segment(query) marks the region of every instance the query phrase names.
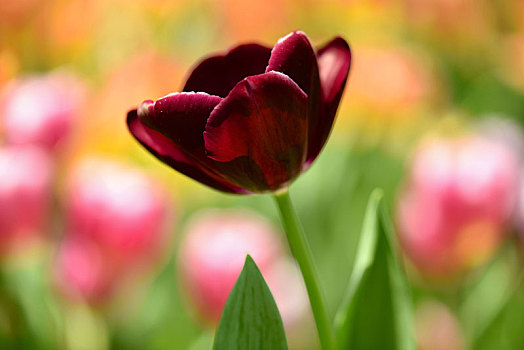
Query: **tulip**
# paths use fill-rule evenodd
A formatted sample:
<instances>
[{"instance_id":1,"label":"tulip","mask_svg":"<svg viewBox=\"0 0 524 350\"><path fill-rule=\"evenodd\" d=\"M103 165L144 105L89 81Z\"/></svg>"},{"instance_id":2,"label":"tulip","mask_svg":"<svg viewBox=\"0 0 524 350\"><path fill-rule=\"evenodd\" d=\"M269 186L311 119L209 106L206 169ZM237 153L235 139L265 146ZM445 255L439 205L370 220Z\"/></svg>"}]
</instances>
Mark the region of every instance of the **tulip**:
<instances>
[{"instance_id":1,"label":"tulip","mask_svg":"<svg viewBox=\"0 0 524 350\"><path fill-rule=\"evenodd\" d=\"M410 176L399 200L398 221L400 238L407 254L422 272L434 277L443 277L456 275L485 261L493 252L504 235L505 227L514 211L515 201L515 191L518 179L519 160L516 152L504 144L482 136L470 135L447 139L439 138L426 140L416 152L411 165Z\"/></svg>"},{"instance_id":2,"label":"tulip","mask_svg":"<svg viewBox=\"0 0 524 350\"><path fill-rule=\"evenodd\" d=\"M163 162L180 172L215 189L231 193L252 193L273 192L286 188L299 174L307 169L318 155L329 136L348 75L351 58L349 47L342 38L337 37L316 52L304 32L296 31L280 39L273 49L257 44L248 44L237 46L224 55L213 56L202 61L191 73L182 92L169 94L155 101L145 100L138 109L128 112L127 122L130 132L148 150Z\"/></svg>"},{"instance_id":3,"label":"tulip","mask_svg":"<svg viewBox=\"0 0 524 350\"><path fill-rule=\"evenodd\" d=\"M30 241L42 239L47 231L49 208L50 210L52 179L52 162L43 150L36 148L7 147L0 150L0 251L2 255L15 252L29 246Z\"/></svg>"},{"instance_id":4,"label":"tulip","mask_svg":"<svg viewBox=\"0 0 524 350\"><path fill-rule=\"evenodd\" d=\"M290 328L302 317L307 309L307 298L303 282L295 264L284 253L284 249L276 231L266 220L250 212L236 211L217 211L203 214L194 219L189 226L179 254L182 279L188 296L191 300L200 319L211 325L217 324L227 299L241 271L247 254L251 255L264 275L279 308L285 325Z\"/></svg>"},{"instance_id":5,"label":"tulip","mask_svg":"<svg viewBox=\"0 0 524 350\"><path fill-rule=\"evenodd\" d=\"M59 73L53 73L45 76L28 77L15 82L8 87L3 97L3 108L0 112L3 116L5 138L8 144L21 145L33 145L42 147L49 150L54 149L58 143L62 142L69 136L81 102L83 89L78 81L72 77Z\"/></svg>"},{"instance_id":6,"label":"tulip","mask_svg":"<svg viewBox=\"0 0 524 350\"><path fill-rule=\"evenodd\" d=\"M112 264L120 265L139 264L155 258L166 244L168 224L171 219L165 191L158 186L149 178L140 172L108 160L96 159L89 159L81 163L73 173L70 182L70 194L68 199L67 228L68 234L81 236L93 242L106 253Z\"/></svg>"}]
</instances>

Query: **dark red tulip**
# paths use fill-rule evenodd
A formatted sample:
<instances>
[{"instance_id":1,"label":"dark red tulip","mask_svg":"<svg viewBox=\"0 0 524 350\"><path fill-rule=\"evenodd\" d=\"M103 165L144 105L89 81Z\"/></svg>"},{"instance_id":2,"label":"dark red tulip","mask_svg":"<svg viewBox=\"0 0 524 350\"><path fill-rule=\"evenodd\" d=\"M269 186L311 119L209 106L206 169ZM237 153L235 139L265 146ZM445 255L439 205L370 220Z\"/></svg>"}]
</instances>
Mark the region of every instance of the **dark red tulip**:
<instances>
[{"instance_id":1,"label":"dark red tulip","mask_svg":"<svg viewBox=\"0 0 524 350\"><path fill-rule=\"evenodd\" d=\"M350 46L339 36L315 51L305 33L296 31L280 39L273 49L257 44L246 44L235 47L226 54L209 57L196 66L187 81L183 92L169 94L155 101L148 100L142 103L139 108L128 113L127 121L130 131L141 144L163 162L180 172L213 188L230 193L257 193L278 190L287 186L314 161L323 147L330 133L345 84L347 80L351 59Z\"/></svg>"}]
</instances>

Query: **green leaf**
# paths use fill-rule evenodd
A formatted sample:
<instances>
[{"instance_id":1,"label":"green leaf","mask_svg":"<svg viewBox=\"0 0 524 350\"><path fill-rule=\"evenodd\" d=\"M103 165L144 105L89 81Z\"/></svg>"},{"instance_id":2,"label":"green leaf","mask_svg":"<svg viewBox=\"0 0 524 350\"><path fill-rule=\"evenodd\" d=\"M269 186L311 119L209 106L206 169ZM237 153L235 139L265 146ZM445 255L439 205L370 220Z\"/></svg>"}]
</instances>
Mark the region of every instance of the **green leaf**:
<instances>
[{"instance_id":1,"label":"green leaf","mask_svg":"<svg viewBox=\"0 0 524 350\"><path fill-rule=\"evenodd\" d=\"M388 349L408 350L415 349L415 344L412 326L411 303L404 274L400 268L394 247L392 231L390 221L382 202L383 194L381 190L375 190L370 197L366 213L358 251L346 295L346 299L336 317L337 335L341 349Z\"/></svg>"},{"instance_id":2,"label":"green leaf","mask_svg":"<svg viewBox=\"0 0 524 350\"><path fill-rule=\"evenodd\" d=\"M518 307L519 303L519 296L523 290L524 275L519 264L519 253L512 244L506 244L484 269L478 271L478 276L472 275L473 283L468 284L463 292L464 298L460 306L459 314L470 349L522 349L523 338L521 329L524 322L521 315L524 310ZM513 311L518 317L512 318ZM522 302L524 299L520 298L520 305L524 305Z\"/></svg>"},{"instance_id":3,"label":"green leaf","mask_svg":"<svg viewBox=\"0 0 524 350\"><path fill-rule=\"evenodd\" d=\"M270 291L261 273L252 258L248 255L245 262L244 267L226 303L215 337L213 349L220 350L248 349L252 350L263 349L287 349L287 343L282 321L278 309Z\"/></svg>"}]
</instances>

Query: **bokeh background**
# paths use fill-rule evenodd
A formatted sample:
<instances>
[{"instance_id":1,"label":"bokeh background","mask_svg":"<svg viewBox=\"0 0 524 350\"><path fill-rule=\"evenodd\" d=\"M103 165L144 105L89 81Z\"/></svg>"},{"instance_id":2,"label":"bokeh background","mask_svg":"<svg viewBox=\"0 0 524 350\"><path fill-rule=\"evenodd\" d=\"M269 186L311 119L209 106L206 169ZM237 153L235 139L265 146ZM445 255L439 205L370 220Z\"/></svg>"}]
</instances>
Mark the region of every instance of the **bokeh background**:
<instances>
[{"instance_id":1,"label":"bokeh background","mask_svg":"<svg viewBox=\"0 0 524 350\"><path fill-rule=\"evenodd\" d=\"M224 301L239 272L246 252L252 253L266 278L282 311L291 349L313 349L318 347L302 283L286 246L270 196L236 196L220 194L167 168L139 146L126 130L125 113L143 102L181 89L191 67L203 56L224 51L238 43L255 41L269 46L294 29L304 30L317 46L340 34L350 42L353 54L352 70L331 138L316 163L294 185L290 191L307 232L332 317L341 301L351 272L368 196L375 187L383 187L398 234L399 247L411 286L419 349L524 349L524 287L522 282L524 222L524 195L521 186L524 140L521 129L524 122L524 0L265 0L0 0L0 349L208 349Z\"/></svg>"}]
</instances>

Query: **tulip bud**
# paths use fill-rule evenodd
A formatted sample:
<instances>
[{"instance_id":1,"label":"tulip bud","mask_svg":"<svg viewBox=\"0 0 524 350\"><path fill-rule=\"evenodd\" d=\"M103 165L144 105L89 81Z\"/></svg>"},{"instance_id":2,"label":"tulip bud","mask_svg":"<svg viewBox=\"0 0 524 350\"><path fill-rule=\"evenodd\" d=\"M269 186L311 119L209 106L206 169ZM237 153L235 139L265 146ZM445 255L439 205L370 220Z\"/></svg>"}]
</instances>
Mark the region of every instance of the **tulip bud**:
<instances>
[{"instance_id":1,"label":"tulip bud","mask_svg":"<svg viewBox=\"0 0 524 350\"><path fill-rule=\"evenodd\" d=\"M41 240L47 229L49 208L51 196L52 174L52 162L43 150L35 148L27 148L10 147L0 149L0 254L14 253L26 248L34 241Z\"/></svg>"},{"instance_id":2,"label":"tulip bud","mask_svg":"<svg viewBox=\"0 0 524 350\"><path fill-rule=\"evenodd\" d=\"M83 90L79 81L69 76L57 73L53 73L46 76L29 77L15 82L8 86L3 97L3 108L0 112L3 116L3 121L6 140L8 144L23 145L37 145L49 150L53 149L69 135L81 101Z\"/></svg>"},{"instance_id":3,"label":"tulip bud","mask_svg":"<svg viewBox=\"0 0 524 350\"><path fill-rule=\"evenodd\" d=\"M187 230L186 236L181 246L180 263L182 278L187 294L195 308L200 319L211 325L217 324L228 297L241 271L247 254L252 256L264 276L273 294L286 327L290 327L301 318L308 305L307 296L303 282L297 268L284 253L284 249L276 231L266 220L250 212L238 211L217 211L202 214L193 220Z\"/></svg>"},{"instance_id":4,"label":"tulip bud","mask_svg":"<svg viewBox=\"0 0 524 350\"><path fill-rule=\"evenodd\" d=\"M138 171L129 169L119 164L106 160L89 159L79 165L72 175L69 188L70 192L68 200L67 234L80 236L93 242L103 251L105 261L120 266L132 265L136 266L156 258L164 247L166 242L168 225L172 222L165 192L149 178Z\"/></svg>"},{"instance_id":5,"label":"tulip bud","mask_svg":"<svg viewBox=\"0 0 524 350\"><path fill-rule=\"evenodd\" d=\"M490 257L504 236L505 226L513 213L515 205L515 190L517 185L519 162L517 153L506 145L481 136L470 135L448 139L440 138L430 139L423 142L416 152L411 165L410 174L399 201L398 222L400 238L408 256L424 272L434 277L441 277L454 275L483 262Z\"/></svg>"}]
</instances>

